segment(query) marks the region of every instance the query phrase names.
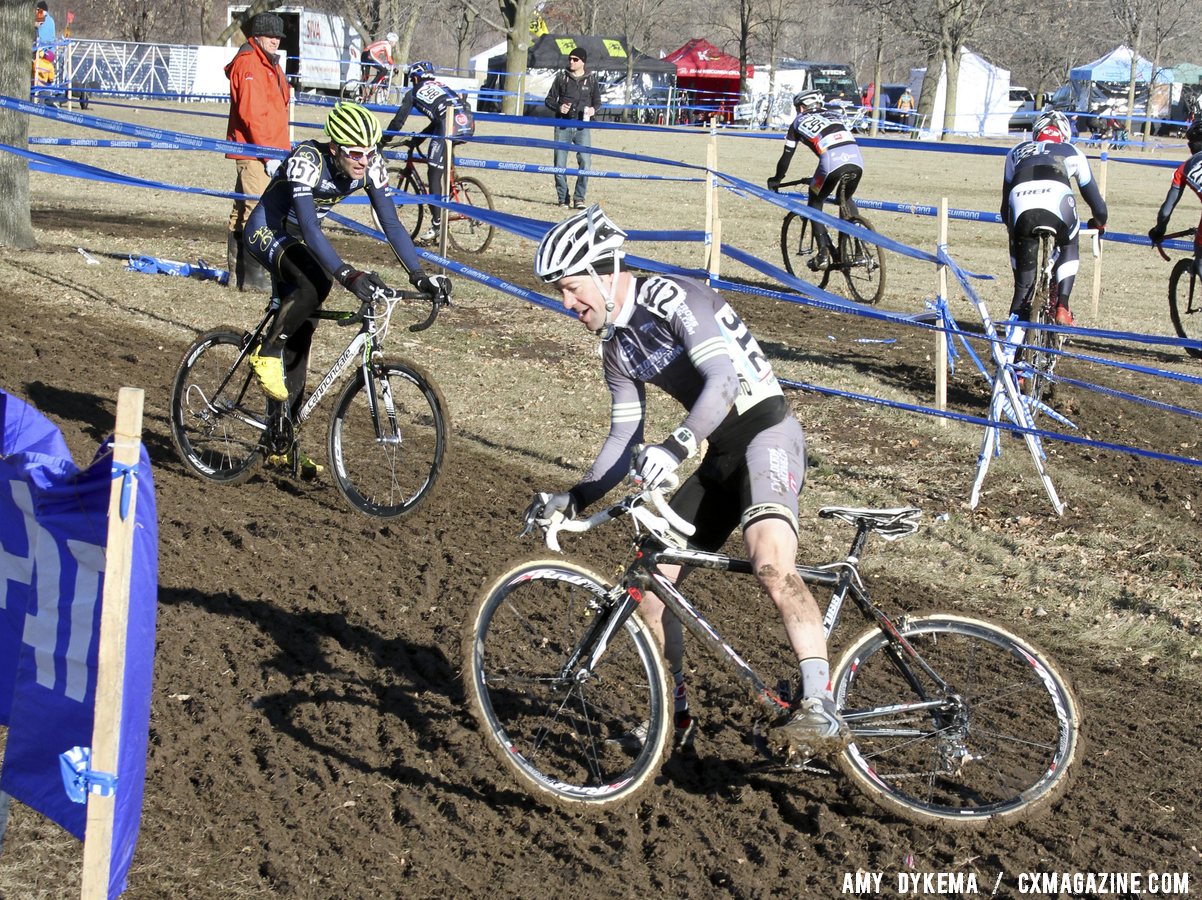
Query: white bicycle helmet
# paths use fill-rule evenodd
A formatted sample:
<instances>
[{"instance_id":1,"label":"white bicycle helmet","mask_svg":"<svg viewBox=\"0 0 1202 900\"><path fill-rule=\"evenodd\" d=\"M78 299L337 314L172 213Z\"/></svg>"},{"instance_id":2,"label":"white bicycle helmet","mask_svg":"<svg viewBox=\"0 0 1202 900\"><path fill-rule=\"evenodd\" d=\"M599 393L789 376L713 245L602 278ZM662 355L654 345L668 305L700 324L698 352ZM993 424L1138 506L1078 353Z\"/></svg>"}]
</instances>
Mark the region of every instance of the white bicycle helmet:
<instances>
[{"instance_id":1,"label":"white bicycle helmet","mask_svg":"<svg viewBox=\"0 0 1202 900\"><path fill-rule=\"evenodd\" d=\"M1032 135L1035 141L1051 141L1059 143L1066 143L1070 142L1072 134L1070 123L1065 115L1059 111L1049 110L1041 113L1035 120L1032 127Z\"/></svg>"},{"instance_id":2,"label":"white bicycle helmet","mask_svg":"<svg viewBox=\"0 0 1202 900\"><path fill-rule=\"evenodd\" d=\"M810 111L819 109L823 107L825 100L823 92L815 89L811 89L796 93L793 99L794 109L799 111L803 110Z\"/></svg>"},{"instance_id":3,"label":"white bicycle helmet","mask_svg":"<svg viewBox=\"0 0 1202 900\"><path fill-rule=\"evenodd\" d=\"M540 243L535 256L534 273L546 283L554 283L567 276L585 273L599 274L598 269L607 269L606 275L616 271L618 261L625 255L621 248L627 234L609 219L596 203L585 210L566 219L550 229Z\"/></svg>"},{"instance_id":4,"label":"white bicycle helmet","mask_svg":"<svg viewBox=\"0 0 1202 900\"><path fill-rule=\"evenodd\" d=\"M396 45L399 41L399 36L394 32L390 32L386 34L385 40L389 43Z\"/></svg>"}]
</instances>

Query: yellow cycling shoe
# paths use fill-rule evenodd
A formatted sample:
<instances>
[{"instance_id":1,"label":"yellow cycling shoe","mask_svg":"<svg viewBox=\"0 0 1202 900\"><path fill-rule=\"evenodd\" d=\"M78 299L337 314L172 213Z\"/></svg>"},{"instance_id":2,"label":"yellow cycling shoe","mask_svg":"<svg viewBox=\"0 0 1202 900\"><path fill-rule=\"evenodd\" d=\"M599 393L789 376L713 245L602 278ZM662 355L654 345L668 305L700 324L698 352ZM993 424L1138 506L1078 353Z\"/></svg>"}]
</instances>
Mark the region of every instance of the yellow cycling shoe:
<instances>
[{"instance_id":1,"label":"yellow cycling shoe","mask_svg":"<svg viewBox=\"0 0 1202 900\"><path fill-rule=\"evenodd\" d=\"M297 457L297 471L301 477L307 480L316 479L324 470L324 466L307 455L304 451L297 448L295 452ZM291 470L292 465L292 452L281 454L271 454L266 457L266 462L269 467Z\"/></svg>"},{"instance_id":2,"label":"yellow cycling shoe","mask_svg":"<svg viewBox=\"0 0 1202 900\"><path fill-rule=\"evenodd\" d=\"M279 401L286 401L288 397L288 391L285 383L283 364L281 357L277 355L260 355L261 346L250 353L247 359L256 375L263 390L269 398Z\"/></svg>"}]
</instances>

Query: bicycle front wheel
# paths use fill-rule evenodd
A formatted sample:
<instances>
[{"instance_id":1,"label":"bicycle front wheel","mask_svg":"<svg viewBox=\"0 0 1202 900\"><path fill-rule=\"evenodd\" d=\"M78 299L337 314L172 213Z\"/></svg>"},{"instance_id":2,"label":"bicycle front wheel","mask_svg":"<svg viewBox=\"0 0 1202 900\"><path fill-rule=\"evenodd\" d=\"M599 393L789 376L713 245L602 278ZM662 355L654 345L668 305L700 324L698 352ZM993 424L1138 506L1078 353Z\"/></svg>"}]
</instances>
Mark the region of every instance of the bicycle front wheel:
<instances>
[{"instance_id":1,"label":"bicycle front wheel","mask_svg":"<svg viewBox=\"0 0 1202 900\"><path fill-rule=\"evenodd\" d=\"M781 249L785 269L792 275L804 277L810 272L810 277L821 278L817 282L818 288L825 288L832 274L829 266L820 272L812 272L808 267L809 261L814 258L815 252L814 240L810 223L807 218L791 212L784 219L781 230Z\"/></svg>"},{"instance_id":2,"label":"bicycle front wheel","mask_svg":"<svg viewBox=\"0 0 1202 900\"><path fill-rule=\"evenodd\" d=\"M448 211L448 235L450 243L461 252L470 253L481 253L489 246L494 234L494 227L465 213ZM489 191L477 178L469 177L456 178L454 200L461 204L490 210L494 209L493 199Z\"/></svg>"},{"instance_id":3,"label":"bicycle front wheel","mask_svg":"<svg viewBox=\"0 0 1202 900\"><path fill-rule=\"evenodd\" d=\"M362 369L343 389L331 418L327 445L336 488L353 507L367 515L380 518L396 518L412 511L434 488L448 444L445 404L438 389L423 370L408 363L390 362L370 367L370 381L365 381Z\"/></svg>"},{"instance_id":4,"label":"bicycle front wheel","mask_svg":"<svg viewBox=\"0 0 1202 900\"><path fill-rule=\"evenodd\" d=\"M267 399L256 382L249 364L242 354L251 335L232 326L222 326L200 336L184 353L173 382L170 413L172 442L181 460L193 474L216 483L239 484L248 480L263 461L261 439L266 429Z\"/></svg>"},{"instance_id":5,"label":"bicycle front wheel","mask_svg":"<svg viewBox=\"0 0 1202 900\"><path fill-rule=\"evenodd\" d=\"M948 615L935 615L908 621L899 631L918 656L913 658L895 649L882 631L873 630L861 636L842 658L832 678L836 701L852 733L853 742L840 760L841 767L862 789L883 806L913 821L937 820L946 825L972 827L998 819L1012 819L1048 806L1067 788L1069 770L1078 753L1081 739L1078 707L1067 681L1041 651L995 624Z\"/></svg>"},{"instance_id":6,"label":"bicycle front wheel","mask_svg":"<svg viewBox=\"0 0 1202 900\"><path fill-rule=\"evenodd\" d=\"M1043 327L1028 330L1024 342L1024 352L1029 368L1022 382L1022 391L1030 401L1028 405L1033 418L1044 398L1051 399L1054 392L1053 374L1064 339L1058 334ZM1052 236L1042 233L1039 238L1038 267L1038 278L1031 300L1031 321L1038 326L1055 325L1055 304L1053 292L1054 265Z\"/></svg>"},{"instance_id":7,"label":"bicycle front wheel","mask_svg":"<svg viewBox=\"0 0 1202 900\"><path fill-rule=\"evenodd\" d=\"M884 254L877 245L845 233L840 233L838 244L840 263L845 275L852 298L864 304L876 304L884 295L886 273ZM866 218L857 215L847 220L870 231L876 231Z\"/></svg>"},{"instance_id":8,"label":"bicycle front wheel","mask_svg":"<svg viewBox=\"0 0 1202 900\"><path fill-rule=\"evenodd\" d=\"M1193 276L1193 258L1182 258L1174 265L1169 284L1169 305L1172 324L1179 337L1190 340L1202 341L1202 291L1199 291L1198 279ZM1185 347L1186 354L1196 358L1202 358L1202 348Z\"/></svg>"},{"instance_id":9,"label":"bicycle front wheel","mask_svg":"<svg viewBox=\"0 0 1202 900\"><path fill-rule=\"evenodd\" d=\"M670 709L665 668L651 633L637 615L631 615L614 634L603 634L609 589L599 576L584 568L561 560L535 560L518 564L486 587L464 625L463 660L468 699L492 752L534 796L572 806L601 806L631 800L650 784L669 751Z\"/></svg>"}]
</instances>

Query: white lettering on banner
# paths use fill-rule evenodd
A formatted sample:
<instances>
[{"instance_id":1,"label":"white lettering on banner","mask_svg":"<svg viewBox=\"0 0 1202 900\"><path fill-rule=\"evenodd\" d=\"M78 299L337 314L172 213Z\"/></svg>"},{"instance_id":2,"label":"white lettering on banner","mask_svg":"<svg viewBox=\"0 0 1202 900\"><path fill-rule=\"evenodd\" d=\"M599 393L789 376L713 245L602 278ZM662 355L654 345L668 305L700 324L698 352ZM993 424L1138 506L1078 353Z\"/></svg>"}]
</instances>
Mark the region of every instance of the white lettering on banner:
<instances>
[{"instance_id":1,"label":"white lettering on banner","mask_svg":"<svg viewBox=\"0 0 1202 900\"><path fill-rule=\"evenodd\" d=\"M85 698L87 685L87 660L94 634L94 623L99 600L100 573L104 566L104 550L102 546L69 539L65 546L56 542L53 535L39 524L34 516L32 498L27 484L17 479L8 481L14 503L23 514L29 557L23 558L0 550L0 570L7 580L30 587L37 583L33 609L26 608L22 640L34 650L36 683L50 691L59 691L72 700L81 701ZM63 685L58 683L55 661L59 638L60 582L64 559L74 559L76 572L66 639L66 662Z\"/></svg>"}]
</instances>

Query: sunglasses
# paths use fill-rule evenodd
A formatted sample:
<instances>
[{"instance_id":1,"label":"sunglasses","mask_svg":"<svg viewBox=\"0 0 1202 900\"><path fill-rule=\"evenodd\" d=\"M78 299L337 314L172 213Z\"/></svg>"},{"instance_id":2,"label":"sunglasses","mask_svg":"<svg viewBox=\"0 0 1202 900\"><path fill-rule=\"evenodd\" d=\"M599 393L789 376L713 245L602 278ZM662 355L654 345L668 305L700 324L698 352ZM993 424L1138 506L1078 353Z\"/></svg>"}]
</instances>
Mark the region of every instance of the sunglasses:
<instances>
[{"instance_id":1,"label":"sunglasses","mask_svg":"<svg viewBox=\"0 0 1202 900\"><path fill-rule=\"evenodd\" d=\"M570 56L569 59L570 62L582 62L581 58L577 56Z\"/></svg>"},{"instance_id":2,"label":"sunglasses","mask_svg":"<svg viewBox=\"0 0 1202 900\"><path fill-rule=\"evenodd\" d=\"M354 161L370 161L375 155L377 151L376 148L356 148L340 147L342 153L348 158Z\"/></svg>"}]
</instances>

